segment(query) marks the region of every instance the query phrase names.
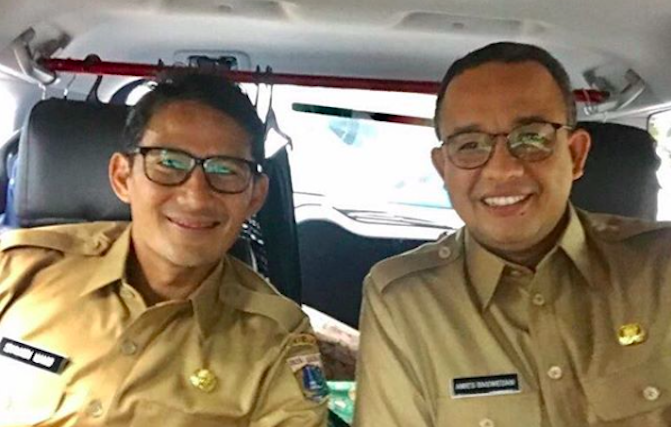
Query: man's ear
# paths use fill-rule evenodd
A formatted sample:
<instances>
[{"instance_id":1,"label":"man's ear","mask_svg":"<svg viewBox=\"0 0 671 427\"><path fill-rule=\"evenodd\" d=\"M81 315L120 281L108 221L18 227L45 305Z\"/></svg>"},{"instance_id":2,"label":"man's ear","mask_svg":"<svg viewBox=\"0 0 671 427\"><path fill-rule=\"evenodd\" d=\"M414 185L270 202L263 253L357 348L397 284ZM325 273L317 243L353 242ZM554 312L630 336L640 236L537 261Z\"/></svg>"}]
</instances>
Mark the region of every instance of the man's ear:
<instances>
[{"instance_id":1,"label":"man's ear","mask_svg":"<svg viewBox=\"0 0 671 427\"><path fill-rule=\"evenodd\" d=\"M577 180L583 175L585 166L591 145L591 138L589 133L583 129L578 129L573 132L569 138L568 143L573 165L573 180Z\"/></svg>"},{"instance_id":2,"label":"man's ear","mask_svg":"<svg viewBox=\"0 0 671 427\"><path fill-rule=\"evenodd\" d=\"M249 218L258 212L262 207L267 197L268 192L269 188L269 179L267 175L262 173L262 174L255 178L253 183L252 194L249 204L248 209L248 213L247 218Z\"/></svg>"},{"instance_id":3,"label":"man's ear","mask_svg":"<svg viewBox=\"0 0 671 427\"><path fill-rule=\"evenodd\" d=\"M114 192L119 199L126 204L130 204L129 189L129 182L132 170L132 160L127 156L118 152L111 157L109 164L108 171L110 183Z\"/></svg>"},{"instance_id":4,"label":"man's ear","mask_svg":"<svg viewBox=\"0 0 671 427\"><path fill-rule=\"evenodd\" d=\"M442 179L444 176L446 160L443 150L439 147L434 147L431 151L431 159L434 167Z\"/></svg>"}]
</instances>

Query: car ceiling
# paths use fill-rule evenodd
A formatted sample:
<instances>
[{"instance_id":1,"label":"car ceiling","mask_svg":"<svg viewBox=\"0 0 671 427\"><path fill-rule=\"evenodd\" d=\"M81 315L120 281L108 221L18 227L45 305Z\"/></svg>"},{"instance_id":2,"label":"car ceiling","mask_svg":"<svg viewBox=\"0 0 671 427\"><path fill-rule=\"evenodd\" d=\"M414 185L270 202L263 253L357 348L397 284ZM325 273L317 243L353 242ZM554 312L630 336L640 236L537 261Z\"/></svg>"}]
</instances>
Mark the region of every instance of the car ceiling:
<instances>
[{"instance_id":1,"label":"car ceiling","mask_svg":"<svg viewBox=\"0 0 671 427\"><path fill-rule=\"evenodd\" d=\"M649 86L633 107L639 108L671 101L671 75L664 64L671 64L671 2L660 0L413 0L294 0L290 1L254 0L0 0L0 46L5 46L30 26L37 31L36 43L65 33L72 41L54 55L58 57L82 59L90 53L98 54L103 60L154 63L160 58L167 63L175 62L177 51L241 52L249 58L248 67L270 66L277 72L423 80L439 80L448 65L456 58L488 42L503 40L530 42L546 47L566 65L575 87L588 87L583 72L595 68L617 74L631 67Z\"/></svg>"}]
</instances>

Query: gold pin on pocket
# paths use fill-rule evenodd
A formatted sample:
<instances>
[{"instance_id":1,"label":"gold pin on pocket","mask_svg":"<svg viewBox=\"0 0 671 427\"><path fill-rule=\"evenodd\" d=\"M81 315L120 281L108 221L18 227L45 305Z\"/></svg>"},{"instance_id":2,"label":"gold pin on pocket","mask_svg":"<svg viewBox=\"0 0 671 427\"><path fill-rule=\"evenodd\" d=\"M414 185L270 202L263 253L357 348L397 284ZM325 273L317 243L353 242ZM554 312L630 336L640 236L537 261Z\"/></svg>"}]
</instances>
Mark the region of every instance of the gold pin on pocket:
<instances>
[{"instance_id":1,"label":"gold pin on pocket","mask_svg":"<svg viewBox=\"0 0 671 427\"><path fill-rule=\"evenodd\" d=\"M621 346L630 346L642 343L647 339L647 333L641 325L637 323L632 323L623 325L619 328L618 335L618 340Z\"/></svg>"},{"instance_id":2,"label":"gold pin on pocket","mask_svg":"<svg viewBox=\"0 0 671 427\"><path fill-rule=\"evenodd\" d=\"M218 382L216 376L212 372L207 369L199 369L190 377L190 381L191 385L200 390L206 393L212 392L216 387Z\"/></svg>"}]
</instances>

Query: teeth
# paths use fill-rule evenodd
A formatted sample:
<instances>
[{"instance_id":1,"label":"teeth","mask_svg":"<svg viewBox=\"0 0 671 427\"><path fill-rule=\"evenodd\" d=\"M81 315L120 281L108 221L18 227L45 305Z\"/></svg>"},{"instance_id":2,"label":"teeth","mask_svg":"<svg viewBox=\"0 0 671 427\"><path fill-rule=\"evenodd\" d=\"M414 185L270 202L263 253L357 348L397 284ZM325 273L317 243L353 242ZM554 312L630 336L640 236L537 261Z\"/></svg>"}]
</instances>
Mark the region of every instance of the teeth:
<instances>
[{"instance_id":1,"label":"teeth","mask_svg":"<svg viewBox=\"0 0 671 427\"><path fill-rule=\"evenodd\" d=\"M175 223L184 227L195 229L206 228L211 228L213 227L217 224L213 222L204 223L206 222L191 222L187 221L173 220Z\"/></svg>"},{"instance_id":2,"label":"teeth","mask_svg":"<svg viewBox=\"0 0 671 427\"><path fill-rule=\"evenodd\" d=\"M484 199L484 203L490 206L500 207L503 206L508 206L519 202L525 199L528 196L509 196L507 197L490 197Z\"/></svg>"}]
</instances>

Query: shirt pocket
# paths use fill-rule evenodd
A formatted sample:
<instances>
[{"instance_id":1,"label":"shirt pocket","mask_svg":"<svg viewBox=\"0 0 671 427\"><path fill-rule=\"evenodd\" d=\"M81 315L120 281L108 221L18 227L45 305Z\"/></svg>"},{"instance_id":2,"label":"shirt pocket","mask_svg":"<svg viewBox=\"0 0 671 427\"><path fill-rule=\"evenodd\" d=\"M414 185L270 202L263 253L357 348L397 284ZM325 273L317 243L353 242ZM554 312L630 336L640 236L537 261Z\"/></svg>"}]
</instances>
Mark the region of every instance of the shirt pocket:
<instances>
[{"instance_id":1,"label":"shirt pocket","mask_svg":"<svg viewBox=\"0 0 671 427\"><path fill-rule=\"evenodd\" d=\"M55 414L64 396L64 382L62 377L49 371L16 361L4 356L0 356L0 427L23 425L33 425L49 419Z\"/></svg>"},{"instance_id":2,"label":"shirt pocket","mask_svg":"<svg viewBox=\"0 0 671 427\"><path fill-rule=\"evenodd\" d=\"M220 427L224 426L229 427L240 427L249 425L247 420L232 419L231 417L214 415L216 410L206 414L205 413L187 412L183 410L167 406L161 403L146 400L138 402L131 423L129 427L145 427L150 426L173 427Z\"/></svg>"},{"instance_id":3,"label":"shirt pocket","mask_svg":"<svg viewBox=\"0 0 671 427\"><path fill-rule=\"evenodd\" d=\"M613 421L639 417L640 422L644 416L645 426L667 426L671 420L671 411L667 408L664 412L660 409L671 407L671 358L664 358L605 376L585 381L583 385L590 409L599 421Z\"/></svg>"},{"instance_id":4,"label":"shirt pocket","mask_svg":"<svg viewBox=\"0 0 671 427\"><path fill-rule=\"evenodd\" d=\"M541 421L540 402L537 393L526 392L513 394L486 396L478 396L456 399L449 397L442 397L437 400L437 412L436 427L506 427L510 426L541 427Z\"/></svg>"}]
</instances>

